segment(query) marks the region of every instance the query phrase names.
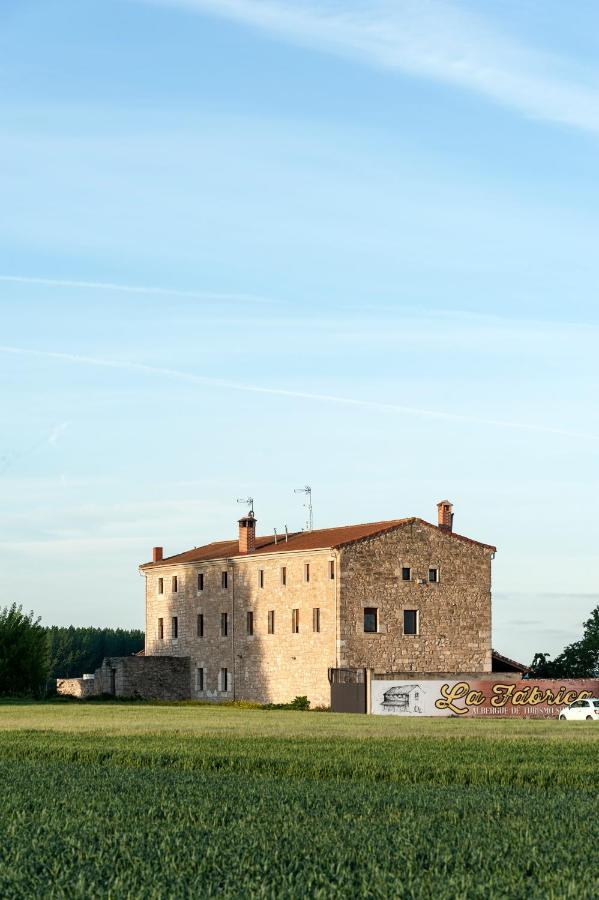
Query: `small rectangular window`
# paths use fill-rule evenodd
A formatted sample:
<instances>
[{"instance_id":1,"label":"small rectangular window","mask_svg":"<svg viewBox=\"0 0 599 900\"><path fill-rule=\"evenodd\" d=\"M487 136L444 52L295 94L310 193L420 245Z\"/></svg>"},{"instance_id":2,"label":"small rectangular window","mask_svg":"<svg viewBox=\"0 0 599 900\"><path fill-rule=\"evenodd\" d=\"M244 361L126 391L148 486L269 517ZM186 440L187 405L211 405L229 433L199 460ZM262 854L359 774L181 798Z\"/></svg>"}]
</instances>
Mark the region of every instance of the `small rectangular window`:
<instances>
[{"instance_id":1,"label":"small rectangular window","mask_svg":"<svg viewBox=\"0 0 599 900\"><path fill-rule=\"evenodd\" d=\"M158 580L158 594L163 594L164 592L164 580L161 576Z\"/></svg>"},{"instance_id":2,"label":"small rectangular window","mask_svg":"<svg viewBox=\"0 0 599 900\"><path fill-rule=\"evenodd\" d=\"M260 568L259 573L259 586L260 588L264 588L264 570Z\"/></svg>"},{"instance_id":3,"label":"small rectangular window","mask_svg":"<svg viewBox=\"0 0 599 900\"><path fill-rule=\"evenodd\" d=\"M228 585L228 572L224 570L221 574L221 585L222 589L227 589Z\"/></svg>"},{"instance_id":4,"label":"small rectangular window","mask_svg":"<svg viewBox=\"0 0 599 900\"><path fill-rule=\"evenodd\" d=\"M304 581L309 583L310 579L310 565L311 564L307 563L304 566Z\"/></svg>"},{"instance_id":5,"label":"small rectangular window","mask_svg":"<svg viewBox=\"0 0 599 900\"><path fill-rule=\"evenodd\" d=\"M292 609L292 633L299 633L299 609Z\"/></svg>"},{"instance_id":6,"label":"small rectangular window","mask_svg":"<svg viewBox=\"0 0 599 900\"><path fill-rule=\"evenodd\" d=\"M286 586L287 582L287 569L286 567L282 567L280 571L281 577L281 584L282 586Z\"/></svg>"},{"instance_id":7,"label":"small rectangular window","mask_svg":"<svg viewBox=\"0 0 599 900\"><path fill-rule=\"evenodd\" d=\"M268 613L268 634L275 634L275 611L271 609Z\"/></svg>"},{"instance_id":8,"label":"small rectangular window","mask_svg":"<svg viewBox=\"0 0 599 900\"><path fill-rule=\"evenodd\" d=\"M204 615L200 613L197 616L197 637L204 637Z\"/></svg>"},{"instance_id":9,"label":"small rectangular window","mask_svg":"<svg viewBox=\"0 0 599 900\"><path fill-rule=\"evenodd\" d=\"M204 574L202 573L198 573L197 578L197 588L198 592L200 592L204 590Z\"/></svg>"},{"instance_id":10,"label":"small rectangular window","mask_svg":"<svg viewBox=\"0 0 599 900\"><path fill-rule=\"evenodd\" d=\"M329 569L330 579L333 580L335 579L335 564L334 560L331 560L329 564Z\"/></svg>"},{"instance_id":11,"label":"small rectangular window","mask_svg":"<svg viewBox=\"0 0 599 900\"><path fill-rule=\"evenodd\" d=\"M178 578L175 574L175 576L172 576L171 589L173 594L178 592Z\"/></svg>"},{"instance_id":12,"label":"small rectangular window","mask_svg":"<svg viewBox=\"0 0 599 900\"><path fill-rule=\"evenodd\" d=\"M226 692L229 690L228 677L228 668L221 668L220 674L221 686L221 691Z\"/></svg>"},{"instance_id":13,"label":"small rectangular window","mask_svg":"<svg viewBox=\"0 0 599 900\"><path fill-rule=\"evenodd\" d=\"M313 632L320 632L320 608L313 608Z\"/></svg>"},{"instance_id":14,"label":"small rectangular window","mask_svg":"<svg viewBox=\"0 0 599 900\"><path fill-rule=\"evenodd\" d=\"M371 633L376 633L378 630L378 608L364 608L364 632Z\"/></svg>"},{"instance_id":15,"label":"small rectangular window","mask_svg":"<svg viewBox=\"0 0 599 900\"><path fill-rule=\"evenodd\" d=\"M408 567L402 567L402 580L405 581L410 581L411 579L411 569Z\"/></svg>"},{"instance_id":16,"label":"small rectangular window","mask_svg":"<svg viewBox=\"0 0 599 900\"><path fill-rule=\"evenodd\" d=\"M159 641L164 639L164 622L163 618L159 618L158 621L158 637Z\"/></svg>"},{"instance_id":17,"label":"small rectangular window","mask_svg":"<svg viewBox=\"0 0 599 900\"><path fill-rule=\"evenodd\" d=\"M251 636L254 632L254 627L253 620L254 616L253 611L248 611L246 619L246 626L247 634Z\"/></svg>"},{"instance_id":18,"label":"small rectangular window","mask_svg":"<svg viewBox=\"0 0 599 900\"><path fill-rule=\"evenodd\" d=\"M204 668L197 668L196 673L196 687L197 691L202 692L204 689Z\"/></svg>"},{"instance_id":19,"label":"small rectangular window","mask_svg":"<svg viewBox=\"0 0 599 900\"><path fill-rule=\"evenodd\" d=\"M224 611L221 615L221 636L226 637L228 634L228 613Z\"/></svg>"},{"instance_id":20,"label":"small rectangular window","mask_svg":"<svg viewBox=\"0 0 599 900\"><path fill-rule=\"evenodd\" d=\"M418 610L404 610L403 614L404 622L404 635L418 635Z\"/></svg>"},{"instance_id":21,"label":"small rectangular window","mask_svg":"<svg viewBox=\"0 0 599 900\"><path fill-rule=\"evenodd\" d=\"M429 568L428 576L428 580L430 583L434 583L438 582L439 579L438 574L438 569L436 568Z\"/></svg>"},{"instance_id":22,"label":"small rectangular window","mask_svg":"<svg viewBox=\"0 0 599 900\"><path fill-rule=\"evenodd\" d=\"M172 638L177 640L178 636L178 618L179 617L176 616L172 617Z\"/></svg>"}]
</instances>

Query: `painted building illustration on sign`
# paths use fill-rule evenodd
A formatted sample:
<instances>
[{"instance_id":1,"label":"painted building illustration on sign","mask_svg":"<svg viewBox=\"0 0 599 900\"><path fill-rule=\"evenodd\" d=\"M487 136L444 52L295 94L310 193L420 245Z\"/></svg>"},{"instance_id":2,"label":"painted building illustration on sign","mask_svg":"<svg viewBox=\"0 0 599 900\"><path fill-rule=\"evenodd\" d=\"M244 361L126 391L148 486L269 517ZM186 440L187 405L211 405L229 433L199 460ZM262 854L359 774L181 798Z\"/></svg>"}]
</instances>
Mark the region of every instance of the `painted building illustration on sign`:
<instances>
[{"instance_id":1,"label":"painted building illustration on sign","mask_svg":"<svg viewBox=\"0 0 599 900\"><path fill-rule=\"evenodd\" d=\"M422 690L420 684L404 684L388 689L383 696L383 700L381 705L386 712L397 713L406 713L414 715L423 714L423 709L420 703Z\"/></svg>"}]
</instances>

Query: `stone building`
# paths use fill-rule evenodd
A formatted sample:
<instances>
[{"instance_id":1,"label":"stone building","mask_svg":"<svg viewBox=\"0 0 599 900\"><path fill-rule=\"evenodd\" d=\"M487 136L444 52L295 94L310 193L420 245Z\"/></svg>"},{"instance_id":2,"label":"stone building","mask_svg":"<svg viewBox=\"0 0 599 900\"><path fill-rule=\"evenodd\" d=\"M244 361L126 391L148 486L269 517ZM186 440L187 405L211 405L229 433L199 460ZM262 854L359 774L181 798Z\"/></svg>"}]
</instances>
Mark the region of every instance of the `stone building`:
<instances>
[{"instance_id":1,"label":"stone building","mask_svg":"<svg viewBox=\"0 0 599 900\"><path fill-rule=\"evenodd\" d=\"M438 504L438 525L412 518L262 537L257 535L253 512L240 520L237 540L216 542L164 559L162 548L154 547L153 560L139 567L146 580L145 658L184 658L189 661L190 697L218 700L243 699L282 703L306 694L314 706L330 704L329 668L370 668L378 672L491 672L491 564L496 548L453 532L452 504L444 500Z\"/></svg>"}]
</instances>

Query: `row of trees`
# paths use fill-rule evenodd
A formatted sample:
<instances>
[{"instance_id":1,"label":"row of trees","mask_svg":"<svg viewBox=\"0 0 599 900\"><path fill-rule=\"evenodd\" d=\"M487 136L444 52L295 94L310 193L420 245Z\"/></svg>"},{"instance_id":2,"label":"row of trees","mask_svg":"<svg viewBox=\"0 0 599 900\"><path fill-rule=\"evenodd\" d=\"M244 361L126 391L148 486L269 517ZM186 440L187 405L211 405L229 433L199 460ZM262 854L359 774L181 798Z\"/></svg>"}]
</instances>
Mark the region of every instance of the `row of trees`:
<instances>
[{"instance_id":1,"label":"row of trees","mask_svg":"<svg viewBox=\"0 0 599 900\"><path fill-rule=\"evenodd\" d=\"M580 640L565 647L561 653L552 660L547 653L536 653L531 666L530 676L540 678L586 678L599 677L599 605L592 612L589 618L584 624L583 636Z\"/></svg>"},{"instance_id":2,"label":"row of trees","mask_svg":"<svg viewBox=\"0 0 599 900\"><path fill-rule=\"evenodd\" d=\"M86 672L95 672L105 656L126 656L137 652L144 647L144 632L140 630L62 627L44 627L33 612L26 614L20 606L14 605L0 610L0 696L43 696L52 680L61 677L76 677Z\"/></svg>"}]
</instances>

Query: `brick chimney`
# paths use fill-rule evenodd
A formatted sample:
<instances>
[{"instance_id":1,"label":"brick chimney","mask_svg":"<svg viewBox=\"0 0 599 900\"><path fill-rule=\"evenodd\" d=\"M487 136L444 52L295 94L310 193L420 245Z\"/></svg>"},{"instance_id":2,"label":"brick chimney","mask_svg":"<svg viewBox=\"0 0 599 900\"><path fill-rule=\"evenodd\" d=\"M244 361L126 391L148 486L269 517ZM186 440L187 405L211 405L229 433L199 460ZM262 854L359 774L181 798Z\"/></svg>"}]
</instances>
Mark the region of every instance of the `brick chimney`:
<instances>
[{"instance_id":1,"label":"brick chimney","mask_svg":"<svg viewBox=\"0 0 599 900\"><path fill-rule=\"evenodd\" d=\"M255 552L256 546L255 542L256 532L256 519L253 514L252 510L248 515L242 518L238 521L239 527L239 554L246 554Z\"/></svg>"},{"instance_id":2,"label":"brick chimney","mask_svg":"<svg viewBox=\"0 0 599 900\"><path fill-rule=\"evenodd\" d=\"M153 562L158 562L163 560L163 547L153 547L152 558Z\"/></svg>"},{"instance_id":3,"label":"brick chimney","mask_svg":"<svg viewBox=\"0 0 599 900\"><path fill-rule=\"evenodd\" d=\"M443 530L451 532L453 529L453 504L447 500L437 503L438 513L438 527Z\"/></svg>"}]
</instances>

